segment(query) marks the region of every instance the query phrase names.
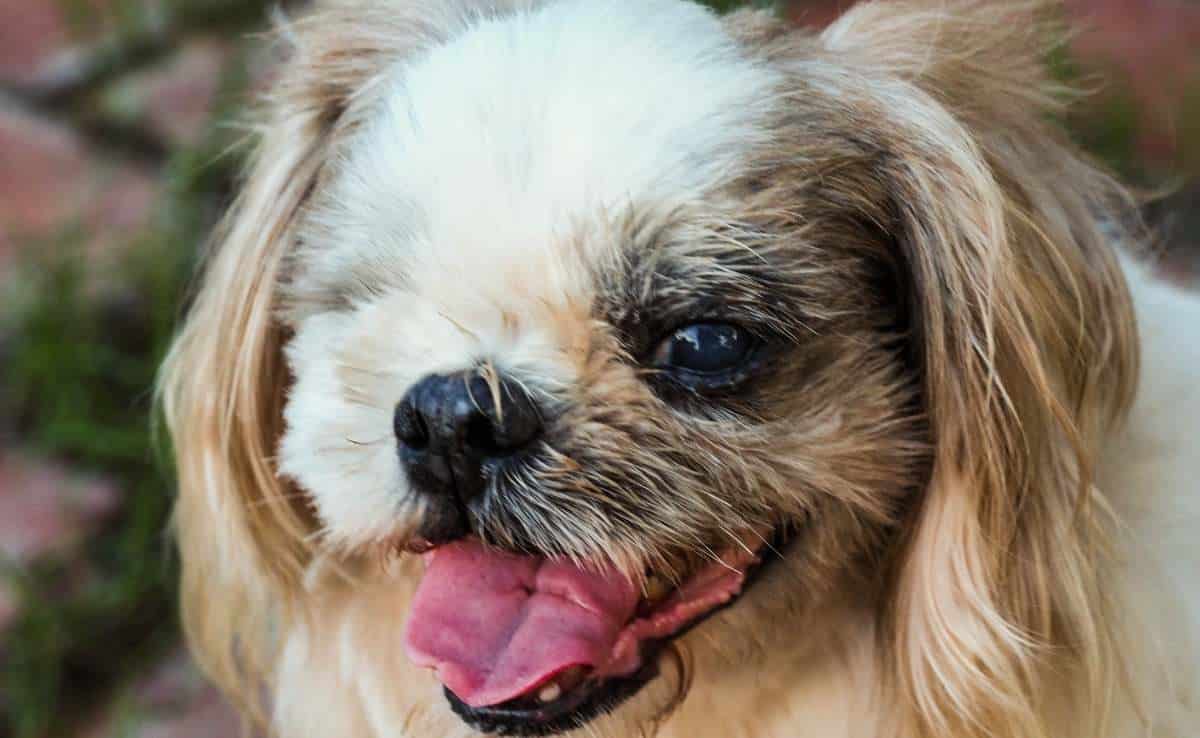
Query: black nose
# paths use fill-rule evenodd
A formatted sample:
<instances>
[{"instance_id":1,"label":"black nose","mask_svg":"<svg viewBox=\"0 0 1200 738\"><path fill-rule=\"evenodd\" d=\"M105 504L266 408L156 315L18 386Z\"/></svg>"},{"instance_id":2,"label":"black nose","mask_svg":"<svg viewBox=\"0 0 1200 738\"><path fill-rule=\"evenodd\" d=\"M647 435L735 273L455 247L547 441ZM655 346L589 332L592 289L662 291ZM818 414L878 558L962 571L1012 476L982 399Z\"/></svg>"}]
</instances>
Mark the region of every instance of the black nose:
<instances>
[{"instance_id":1,"label":"black nose","mask_svg":"<svg viewBox=\"0 0 1200 738\"><path fill-rule=\"evenodd\" d=\"M427 376L411 388L396 408L394 422L400 457L412 482L421 492L434 497L453 498L459 511L483 492L498 462L523 450L540 437L542 430L541 416L535 403L519 385L505 377L494 377L491 382L479 370L454 374Z\"/></svg>"}]
</instances>

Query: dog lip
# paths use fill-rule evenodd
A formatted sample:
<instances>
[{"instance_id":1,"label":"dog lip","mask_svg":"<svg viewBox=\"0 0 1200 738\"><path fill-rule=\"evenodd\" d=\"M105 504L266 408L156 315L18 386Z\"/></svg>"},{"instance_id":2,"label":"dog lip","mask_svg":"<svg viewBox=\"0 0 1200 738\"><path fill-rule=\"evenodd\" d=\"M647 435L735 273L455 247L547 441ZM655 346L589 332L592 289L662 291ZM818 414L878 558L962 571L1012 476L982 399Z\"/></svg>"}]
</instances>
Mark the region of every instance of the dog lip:
<instances>
[{"instance_id":1,"label":"dog lip","mask_svg":"<svg viewBox=\"0 0 1200 738\"><path fill-rule=\"evenodd\" d=\"M547 704L534 704L532 700L521 699L495 706L478 708L470 707L446 687L443 692L453 712L474 729L482 733L498 735L527 737L550 736L576 729L601 715L611 711L635 694L658 675L657 664L657 652L669 639L646 645L651 653L644 666L632 675L590 681Z\"/></svg>"},{"instance_id":2,"label":"dog lip","mask_svg":"<svg viewBox=\"0 0 1200 738\"><path fill-rule=\"evenodd\" d=\"M448 687L442 690L453 712L474 729L487 734L528 737L549 736L577 729L599 716L610 712L635 695L648 683L658 676L658 657L664 647L738 602L761 576L764 570L774 561L782 558L787 546L795 537L795 528L788 524L776 529L757 551L756 562L746 570L739 592L682 624L678 629L661 637L653 637L637 643L640 653L640 665L633 673L593 677L551 701L543 704L536 699L539 687L519 697L494 706L472 707L459 698Z\"/></svg>"}]
</instances>

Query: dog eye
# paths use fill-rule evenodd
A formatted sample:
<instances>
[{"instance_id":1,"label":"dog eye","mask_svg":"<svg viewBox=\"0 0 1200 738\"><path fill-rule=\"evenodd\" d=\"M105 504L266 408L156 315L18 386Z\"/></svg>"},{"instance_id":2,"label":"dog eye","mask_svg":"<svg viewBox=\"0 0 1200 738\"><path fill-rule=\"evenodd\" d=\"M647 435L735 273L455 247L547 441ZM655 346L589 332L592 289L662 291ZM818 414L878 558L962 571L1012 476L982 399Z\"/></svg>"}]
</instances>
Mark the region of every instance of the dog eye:
<instances>
[{"instance_id":1,"label":"dog eye","mask_svg":"<svg viewBox=\"0 0 1200 738\"><path fill-rule=\"evenodd\" d=\"M718 375L737 368L746 360L755 344L755 339L748 331L735 325L724 323L696 323L679 328L657 346L652 356L652 366L667 370L678 370L699 375Z\"/></svg>"}]
</instances>

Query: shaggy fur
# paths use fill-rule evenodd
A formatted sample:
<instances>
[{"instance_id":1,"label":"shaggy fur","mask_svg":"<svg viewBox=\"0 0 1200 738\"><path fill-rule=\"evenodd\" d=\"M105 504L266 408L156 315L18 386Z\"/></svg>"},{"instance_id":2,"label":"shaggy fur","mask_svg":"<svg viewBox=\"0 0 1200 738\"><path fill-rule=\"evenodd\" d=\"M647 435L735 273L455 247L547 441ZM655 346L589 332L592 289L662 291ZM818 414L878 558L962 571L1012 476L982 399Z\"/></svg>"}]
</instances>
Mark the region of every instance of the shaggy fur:
<instances>
[{"instance_id":1,"label":"shaggy fur","mask_svg":"<svg viewBox=\"0 0 1200 738\"><path fill-rule=\"evenodd\" d=\"M674 665L628 703L578 731L583 736L902 738L1181 738L1200 734L1196 667L1200 502L1200 301L1156 284L1133 255L1132 210L1121 188L1083 159L1048 121L1063 96L1043 75L1046 9L1040 4L961 0L864 3L818 36L792 30L760 10L718 18L684 0L337 0L284 29L293 54L273 92L247 178L208 262L196 302L163 371L162 394L181 474L175 527L183 557L185 627L198 660L260 730L284 737L471 736L446 705L436 680L407 663L399 639L421 563L400 550L429 512L397 464L391 421L394 405L421 376L483 364L518 379L547 410L547 432L536 462L491 483L493 494L470 510L473 529L492 545L682 577L746 530L785 527L796 533L784 556L734 605L676 642ZM658 338L698 318L751 326L770 357L735 394L699 398L665 384L644 365Z\"/></svg>"}]
</instances>

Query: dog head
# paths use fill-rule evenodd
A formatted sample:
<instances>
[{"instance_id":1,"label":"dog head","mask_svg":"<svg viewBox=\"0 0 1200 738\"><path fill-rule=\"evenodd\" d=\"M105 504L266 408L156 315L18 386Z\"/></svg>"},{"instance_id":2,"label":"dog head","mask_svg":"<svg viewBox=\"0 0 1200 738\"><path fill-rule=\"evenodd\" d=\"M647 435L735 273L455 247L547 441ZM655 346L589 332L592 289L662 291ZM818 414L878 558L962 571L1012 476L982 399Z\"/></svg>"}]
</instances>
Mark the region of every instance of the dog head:
<instances>
[{"instance_id":1,"label":"dog head","mask_svg":"<svg viewBox=\"0 0 1200 738\"><path fill-rule=\"evenodd\" d=\"M1032 735L1045 645L1101 683L1095 590L1079 513L1098 430L1119 415L1131 392L1133 336L1126 294L1096 214L1120 207L1118 189L1077 158L1043 117L1055 104L1040 73L1033 9L982 3L878 3L857 8L819 36L792 30L759 11L719 18L683 0L432 1L397 7L379 1L341 2L289 27L294 54L275 92L250 172L164 374L164 397L182 477L178 516L188 631L204 666L252 712L263 682L277 678L280 642L293 626L319 639L339 611L344 642L368 653L375 685L414 663L433 669L458 715L478 730L534 734L566 731L595 717L614 734L656 718L696 680L833 639L841 614L866 612L879 644L880 699L914 735L969 735L985 717ZM406 682L396 713L459 726L446 705Z\"/></svg>"}]
</instances>

